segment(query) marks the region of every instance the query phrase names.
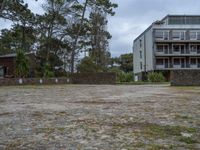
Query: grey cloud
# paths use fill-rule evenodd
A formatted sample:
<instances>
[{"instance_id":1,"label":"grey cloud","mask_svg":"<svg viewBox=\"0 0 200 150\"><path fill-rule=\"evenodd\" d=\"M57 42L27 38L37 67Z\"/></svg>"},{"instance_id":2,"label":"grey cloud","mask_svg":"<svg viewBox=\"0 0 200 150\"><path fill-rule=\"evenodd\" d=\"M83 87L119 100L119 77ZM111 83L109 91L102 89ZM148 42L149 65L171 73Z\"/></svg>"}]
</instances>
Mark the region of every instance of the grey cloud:
<instances>
[{"instance_id":1,"label":"grey cloud","mask_svg":"<svg viewBox=\"0 0 200 150\"><path fill-rule=\"evenodd\" d=\"M111 33L113 37L111 41L110 48L111 52L113 56L117 56L123 53L130 52L132 52L132 43L134 39L156 20L160 20L168 14L200 14L200 1L198 0L112 0L112 2L118 3L119 7L119 8L116 9L116 15L113 17L109 17L109 23L108 28Z\"/></svg>"},{"instance_id":2,"label":"grey cloud","mask_svg":"<svg viewBox=\"0 0 200 150\"><path fill-rule=\"evenodd\" d=\"M116 15L113 17L108 17L109 24L108 25L108 29L112 35L113 39L112 37L110 44L110 50L113 56L118 56L124 53L132 52L132 43L135 38L141 33L153 22L157 20L161 19L168 14L200 14L200 0L110 0L115 3L118 3L119 7L116 10ZM29 3L29 8L35 12L40 14L43 13L42 7L41 7L45 0L38 0L36 3L35 0L24 0ZM9 26L8 22L5 23L0 20L0 28Z\"/></svg>"}]
</instances>

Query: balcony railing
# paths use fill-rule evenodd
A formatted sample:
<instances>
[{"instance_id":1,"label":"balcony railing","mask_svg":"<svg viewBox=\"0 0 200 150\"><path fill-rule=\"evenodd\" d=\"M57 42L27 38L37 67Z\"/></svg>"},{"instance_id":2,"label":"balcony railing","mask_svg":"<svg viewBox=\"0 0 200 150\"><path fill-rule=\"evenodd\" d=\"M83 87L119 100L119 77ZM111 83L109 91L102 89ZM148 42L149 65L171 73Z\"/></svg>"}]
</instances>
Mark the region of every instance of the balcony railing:
<instances>
[{"instance_id":1,"label":"balcony railing","mask_svg":"<svg viewBox=\"0 0 200 150\"><path fill-rule=\"evenodd\" d=\"M200 41L200 31L194 31L196 32L190 31L173 31L175 32L169 31L159 31L157 32L156 30L154 37L155 40L158 41Z\"/></svg>"},{"instance_id":2,"label":"balcony railing","mask_svg":"<svg viewBox=\"0 0 200 150\"><path fill-rule=\"evenodd\" d=\"M175 53L172 49L171 51L167 51L169 52L165 51L161 52L162 51L157 51L156 50L155 55L161 56L162 55L167 55L165 56L170 55L168 56L173 55L182 55L195 56L193 55L198 56L200 56L200 51L196 51L196 52L187 50L183 51L181 51L181 50L176 52L175 50Z\"/></svg>"},{"instance_id":3,"label":"balcony railing","mask_svg":"<svg viewBox=\"0 0 200 150\"><path fill-rule=\"evenodd\" d=\"M180 65L182 64L178 65L174 65L167 67L169 66L163 65L156 65L156 69L159 70L166 70L181 69L200 69L200 64L193 65L189 64L187 66L189 67L187 67L184 65Z\"/></svg>"}]
</instances>

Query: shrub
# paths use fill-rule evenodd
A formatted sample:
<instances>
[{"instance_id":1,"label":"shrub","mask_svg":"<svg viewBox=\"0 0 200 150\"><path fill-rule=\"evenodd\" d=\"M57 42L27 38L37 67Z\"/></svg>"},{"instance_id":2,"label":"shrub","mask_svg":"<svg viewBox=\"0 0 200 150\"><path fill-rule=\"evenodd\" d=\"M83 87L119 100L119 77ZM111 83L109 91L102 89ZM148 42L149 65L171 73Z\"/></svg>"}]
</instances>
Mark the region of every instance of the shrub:
<instances>
[{"instance_id":1,"label":"shrub","mask_svg":"<svg viewBox=\"0 0 200 150\"><path fill-rule=\"evenodd\" d=\"M79 64L77 66L77 71L81 73L89 73L104 72L105 70L105 68L101 66L96 64L93 59L89 57L84 57L86 58L83 58Z\"/></svg>"},{"instance_id":2,"label":"shrub","mask_svg":"<svg viewBox=\"0 0 200 150\"><path fill-rule=\"evenodd\" d=\"M17 77L26 77L28 75L29 71L29 62L26 56L24 51L19 49L18 51L17 49L16 64L16 72L15 72Z\"/></svg>"},{"instance_id":3,"label":"shrub","mask_svg":"<svg viewBox=\"0 0 200 150\"><path fill-rule=\"evenodd\" d=\"M121 70L118 68L113 68L108 71L110 72L115 72L117 77L117 82L129 82L133 81L133 73L132 72L126 73Z\"/></svg>"},{"instance_id":4,"label":"shrub","mask_svg":"<svg viewBox=\"0 0 200 150\"><path fill-rule=\"evenodd\" d=\"M52 71L50 66L49 63L46 63L44 66L44 77L47 78L54 77L55 76L53 71Z\"/></svg>"},{"instance_id":5,"label":"shrub","mask_svg":"<svg viewBox=\"0 0 200 150\"><path fill-rule=\"evenodd\" d=\"M165 78L161 72L157 73L159 72L151 72L153 73L149 73L148 76L148 81L153 82L164 82L165 80Z\"/></svg>"}]
</instances>

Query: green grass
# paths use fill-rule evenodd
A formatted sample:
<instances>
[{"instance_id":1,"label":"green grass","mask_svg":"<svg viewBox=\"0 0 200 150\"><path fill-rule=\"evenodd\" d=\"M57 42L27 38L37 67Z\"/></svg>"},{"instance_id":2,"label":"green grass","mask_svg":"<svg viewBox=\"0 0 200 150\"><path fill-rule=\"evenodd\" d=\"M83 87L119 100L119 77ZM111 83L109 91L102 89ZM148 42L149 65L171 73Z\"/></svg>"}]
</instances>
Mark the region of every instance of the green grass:
<instances>
[{"instance_id":1,"label":"green grass","mask_svg":"<svg viewBox=\"0 0 200 150\"><path fill-rule=\"evenodd\" d=\"M118 82L115 84L120 85L145 85L158 84L158 85L161 84L170 84L170 82L147 82L143 81L140 81L136 82Z\"/></svg>"},{"instance_id":2,"label":"green grass","mask_svg":"<svg viewBox=\"0 0 200 150\"><path fill-rule=\"evenodd\" d=\"M195 133L198 131L194 128L190 128L179 126L173 126L165 125L167 126L162 126L155 124L150 124L144 128L144 132L146 135L159 137L175 136L181 136L181 132L194 133Z\"/></svg>"},{"instance_id":3,"label":"green grass","mask_svg":"<svg viewBox=\"0 0 200 150\"><path fill-rule=\"evenodd\" d=\"M191 137L180 137L179 140L181 142L183 142L187 144L192 144L197 143L197 140L196 140Z\"/></svg>"}]
</instances>

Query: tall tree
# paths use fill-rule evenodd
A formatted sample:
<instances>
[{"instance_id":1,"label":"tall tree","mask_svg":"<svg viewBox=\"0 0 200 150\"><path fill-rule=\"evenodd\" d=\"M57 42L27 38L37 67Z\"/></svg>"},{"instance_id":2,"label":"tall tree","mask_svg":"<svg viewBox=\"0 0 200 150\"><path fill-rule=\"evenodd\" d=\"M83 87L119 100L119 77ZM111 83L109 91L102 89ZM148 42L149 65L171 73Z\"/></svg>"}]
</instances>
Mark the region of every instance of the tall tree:
<instances>
[{"instance_id":1,"label":"tall tree","mask_svg":"<svg viewBox=\"0 0 200 150\"><path fill-rule=\"evenodd\" d=\"M24 30L24 34L21 29L22 29L20 25L15 25L9 30L10 29L5 29L1 30L0 43L0 54L2 54L15 53L17 49L22 49L22 43L25 50L23 51L27 52L33 49L34 43L36 42L36 38L35 31L32 27L25 27ZM23 37L23 35L26 40L22 41Z\"/></svg>"},{"instance_id":2,"label":"tall tree","mask_svg":"<svg viewBox=\"0 0 200 150\"><path fill-rule=\"evenodd\" d=\"M83 26L85 18L86 10L87 12L87 7L88 7L93 10L94 8L98 8L98 9L103 11L106 14L114 15L115 14L113 10L113 8L116 8L117 6L117 4L109 2L111 1L109 0L85 0L83 8L82 13L81 19L79 25L79 29L77 31L75 39L72 50L71 65L72 65L71 68L71 73L75 72L74 71L74 58L75 52L77 48L77 44L79 37L79 36L81 29Z\"/></svg>"},{"instance_id":3,"label":"tall tree","mask_svg":"<svg viewBox=\"0 0 200 150\"><path fill-rule=\"evenodd\" d=\"M90 36L91 48L89 53L92 58L93 58L97 65L99 65L103 67L107 67L110 55L108 50L109 46L109 41L108 41L111 37L110 33L107 30L107 23L106 14L97 8L90 13Z\"/></svg>"},{"instance_id":4,"label":"tall tree","mask_svg":"<svg viewBox=\"0 0 200 150\"><path fill-rule=\"evenodd\" d=\"M26 49L26 35L27 29L31 29L32 30L31 28L34 22L34 14L32 13L30 9L28 9L28 4L24 3L24 1L22 0L12 0L14 1L8 0L0 0L2 1L1 6L0 18L8 19L8 20L12 21L16 29L19 30L20 27L21 33L21 49L25 51L29 51L29 49Z\"/></svg>"},{"instance_id":5,"label":"tall tree","mask_svg":"<svg viewBox=\"0 0 200 150\"><path fill-rule=\"evenodd\" d=\"M68 20L70 19L70 15L74 13L75 9L74 5L76 4L76 0L46 0L46 4L44 6L45 14L40 16L37 16L37 24L39 41L39 45L40 51L44 51L43 52L39 54L45 54L41 57L43 57L43 62L50 66L49 68L52 70L54 69L54 65L50 60L50 58L53 54L57 59L62 58L62 55L66 55L66 52L69 48L70 47L66 37L67 37L66 28L70 27L69 26Z\"/></svg>"}]
</instances>

